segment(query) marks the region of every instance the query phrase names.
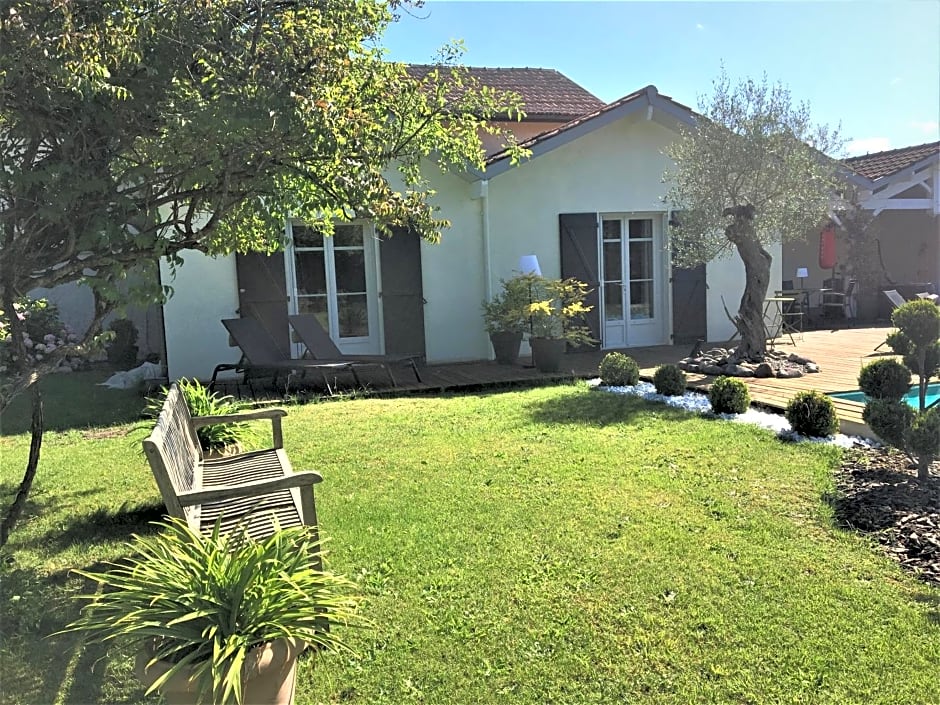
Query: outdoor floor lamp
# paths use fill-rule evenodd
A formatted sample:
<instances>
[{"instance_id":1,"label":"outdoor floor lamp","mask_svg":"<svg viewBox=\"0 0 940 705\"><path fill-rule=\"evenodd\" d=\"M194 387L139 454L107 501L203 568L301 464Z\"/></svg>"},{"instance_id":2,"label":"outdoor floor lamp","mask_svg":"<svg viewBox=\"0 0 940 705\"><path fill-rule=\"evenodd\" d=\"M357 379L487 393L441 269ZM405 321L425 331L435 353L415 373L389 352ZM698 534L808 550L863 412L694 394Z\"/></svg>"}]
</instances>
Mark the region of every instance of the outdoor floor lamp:
<instances>
[{"instance_id":1,"label":"outdoor floor lamp","mask_svg":"<svg viewBox=\"0 0 940 705\"><path fill-rule=\"evenodd\" d=\"M525 255L520 257L518 268L521 274L528 275L541 276L541 272L537 257L535 254ZM533 317L531 312L532 298L532 283L530 279L528 286L528 302L530 307L529 320L529 332L530 338L533 334Z\"/></svg>"}]
</instances>

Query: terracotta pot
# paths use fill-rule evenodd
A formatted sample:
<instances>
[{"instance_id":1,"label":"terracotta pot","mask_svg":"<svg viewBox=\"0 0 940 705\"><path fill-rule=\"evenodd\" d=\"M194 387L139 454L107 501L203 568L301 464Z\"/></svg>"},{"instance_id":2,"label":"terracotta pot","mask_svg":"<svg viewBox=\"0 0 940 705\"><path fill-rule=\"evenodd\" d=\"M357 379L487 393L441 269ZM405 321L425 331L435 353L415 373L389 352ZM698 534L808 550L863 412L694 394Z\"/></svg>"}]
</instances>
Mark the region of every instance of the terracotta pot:
<instances>
[{"instance_id":1,"label":"terracotta pot","mask_svg":"<svg viewBox=\"0 0 940 705\"><path fill-rule=\"evenodd\" d=\"M500 364L511 365L517 363L522 337L522 332L502 331L489 334L493 348L496 362Z\"/></svg>"},{"instance_id":2,"label":"terracotta pot","mask_svg":"<svg viewBox=\"0 0 940 705\"><path fill-rule=\"evenodd\" d=\"M243 671L243 702L250 705L293 705L296 676L296 660L305 645L297 642L279 639L252 650L248 655ZM176 675L158 689L168 705L194 705L198 703L199 685L188 670ZM148 689L154 682L171 668L172 664L160 660L148 668L146 667L153 654L152 650L146 649L138 652L135 664L135 674Z\"/></svg>"},{"instance_id":3,"label":"terracotta pot","mask_svg":"<svg viewBox=\"0 0 940 705\"><path fill-rule=\"evenodd\" d=\"M532 359L533 363L538 370L544 372L556 372L560 370L562 358L566 349L566 340L558 338L548 338L532 337L529 341L532 351Z\"/></svg>"}]
</instances>

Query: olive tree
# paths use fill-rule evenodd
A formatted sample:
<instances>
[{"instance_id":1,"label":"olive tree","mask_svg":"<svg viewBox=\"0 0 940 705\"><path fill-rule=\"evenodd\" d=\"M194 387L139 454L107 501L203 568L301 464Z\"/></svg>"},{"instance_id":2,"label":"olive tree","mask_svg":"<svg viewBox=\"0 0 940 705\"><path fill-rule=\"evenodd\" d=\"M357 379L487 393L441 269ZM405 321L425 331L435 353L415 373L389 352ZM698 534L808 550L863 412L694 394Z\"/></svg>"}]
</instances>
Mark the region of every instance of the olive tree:
<instances>
[{"instance_id":1,"label":"olive tree","mask_svg":"<svg viewBox=\"0 0 940 705\"><path fill-rule=\"evenodd\" d=\"M130 299L156 301L169 292L156 289L154 277L137 277L138 287L122 286L130 269L155 266L160 257L178 267L181 251L190 249L212 254L278 249L287 217L319 223L328 232L334 219L369 218L381 228L406 224L431 241L449 224L435 213L422 170L430 163L444 169L483 165L480 131L494 131L490 118L517 116L518 98L476 85L467 71L458 68L459 50L446 47L438 59L440 68L417 77L406 66L386 60L379 40L401 3L364 0L10 0L0 12L0 296L0 335L10 347L11 366L3 373L0 410L19 392L34 386L34 411L42 402L35 382L65 355L77 353L88 340L79 340L31 363L23 347L23 324L14 306L29 290L71 282L87 284L95 294L95 317L88 334L94 337L104 316ZM394 188L387 175L394 172L404 188ZM39 443L29 461L35 471Z\"/></svg>"},{"instance_id":2,"label":"olive tree","mask_svg":"<svg viewBox=\"0 0 940 705\"><path fill-rule=\"evenodd\" d=\"M788 90L780 85L769 85L766 76L760 83L747 78L734 86L724 71L714 82L712 95L701 98L695 126L681 128L679 137L665 150L676 166L664 176L670 184L666 202L681 213L678 225L671 228L673 259L679 265L694 266L736 250L745 266L745 289L733 321L742 338L735 355L740 359L762 360L767 347L762 307L769 286L772 257L766 248L773 243L802 238L818 226L831 208L839 186L838 164L829 157L842 145L837 131L812 124L806 103L794 104Z\"/></svg>"}]
</instances>

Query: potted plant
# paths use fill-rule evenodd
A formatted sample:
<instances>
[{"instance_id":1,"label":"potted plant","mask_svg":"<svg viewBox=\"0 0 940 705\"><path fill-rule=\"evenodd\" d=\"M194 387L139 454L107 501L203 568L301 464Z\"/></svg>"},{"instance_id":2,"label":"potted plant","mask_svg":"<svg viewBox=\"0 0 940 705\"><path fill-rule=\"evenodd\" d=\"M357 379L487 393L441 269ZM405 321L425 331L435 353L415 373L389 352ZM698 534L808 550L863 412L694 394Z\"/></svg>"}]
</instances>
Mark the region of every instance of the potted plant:
<instances>
[{"instance_id":1,"label":"potted plant","mask_svg":"<svg viewBox=\"0 0 940 705\"><path fill-rule=\"evenodd\" d=\"M199 426L196 430L196 436L206 458L216 458L241 453L257 439L258 435L255 428L247 422L238 421L214 425ZM197 380L181 378L177 384L191 415L195 417L234 415L245 410L244 405L238 403L231 395L222 395L209 389ZM159 395L149 400L145 409L146 415L156 418L160 412L166 397L168 390L165 386Z\"/></svg>"},{"instance_id":2,"label":"potted plant","mask_svg":"<svg viewBox=\"0 0 940 705\"><path fill-rule=\"evenodd\" d=\"M184 521L169 519L156 536L134 536L132 557L102 573L77 572L85 578L102 583L103 588L89 598L78 619L64 630L89 633L95 642L118 642L136 651L136 671L149 693L160 691L169 703L292 703L298 653L308 646L324 650L349 649L328 623L355 623L357 600L353 595L354 585L344 578L322 570L320 543L314 527L302 526L278 530L265 540L252 540L244 530L222 535L219 521L209 536L193 532Z\"/></svg>"},{"instance_id":3,"label":"potted plant","mask_svg":"<svg viewBox=\"0 0 940 705\"><path fill-rule=\"evenodd\" d=\"M531 285L533 279L531 275L523 275L501 281L502 290L489 301L484 301L482 305L484 324L493 346L496 361L501 364L514 364L518 358L523 334L527 327L528 321Z\"/></svg>"},{"instance_id":4,"label":"potted plant","mask_svg":"<svg viewBox=\"0 0 940 705\"><path fill-rule=\"evenodd\" d=\"M550 279L537 277L536 298L529 306L530 337L529 342L532 349L533 365L542 372L555 372L560 369L562 356L567 346L593 345L597 342L585 322L585 315L593 307L584 305L584 300L590 292L586 284L574 278L562 279Z\"/></svg>"}]
</instances>

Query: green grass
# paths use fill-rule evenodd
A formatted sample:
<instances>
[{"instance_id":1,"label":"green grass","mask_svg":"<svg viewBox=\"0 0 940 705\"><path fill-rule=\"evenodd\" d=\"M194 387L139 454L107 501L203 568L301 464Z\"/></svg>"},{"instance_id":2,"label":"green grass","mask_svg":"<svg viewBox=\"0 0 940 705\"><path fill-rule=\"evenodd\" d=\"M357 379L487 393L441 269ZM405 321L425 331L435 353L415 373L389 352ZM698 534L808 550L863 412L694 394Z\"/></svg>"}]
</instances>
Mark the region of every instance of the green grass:
<instances>
[{"instance_id":1,"label":"green grass","mask_svg":"<svg viewBox=\"0 0 940 705\"><path fill-rule=\"evenodd\" d=\"M320 703L868 703L940 704L940 592L905 575L864 539L833 527L827 497L839 451L814 444L784 444L760 429L683 415L676 410L575 385L462 397L351 400L289 408L284 440L295 467L323 472L316 499L323 532L330 537L330 566L357 579L368 599L364 611L375 627L349 634L358 656L326 655L303 660L297 704ZM143 431L127 426L49 434L28 520L15 533L2 570L0 673L4 703L139 702L143 697L123 654L81 650L74 637L36 638L59 629L75 612L67 596L83 586L66 571L122 556L122 539L158 512L158 495L138 445ZM0 469L5 504L26 452L27 437L0 438Z\"/></svg>"}]
</instances>

